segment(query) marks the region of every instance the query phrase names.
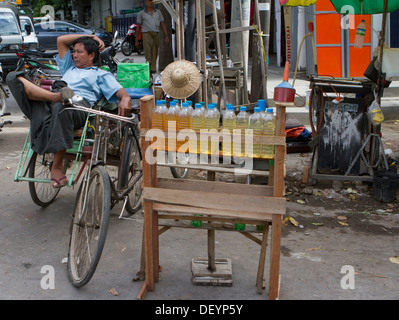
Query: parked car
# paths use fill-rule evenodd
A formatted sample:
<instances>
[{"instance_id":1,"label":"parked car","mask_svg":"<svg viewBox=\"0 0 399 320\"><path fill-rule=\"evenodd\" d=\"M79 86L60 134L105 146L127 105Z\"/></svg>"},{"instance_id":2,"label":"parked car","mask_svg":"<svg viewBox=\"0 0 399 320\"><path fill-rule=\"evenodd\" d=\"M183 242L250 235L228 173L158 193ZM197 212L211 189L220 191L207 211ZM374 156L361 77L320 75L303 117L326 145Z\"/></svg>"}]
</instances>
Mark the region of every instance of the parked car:
<instances>
[{"instance_id":1,"label":"parked car","mask_svg":"<svg viewBox=\"0 0 399 320\"><path fill-rule=\"evenodd\" d=\"M39 46L41 50L57 50L57 37L68 34L96 34L104 43L106 47L112 44L113 38L111 34L105 30L101 29L93 28L88 27L75 22L69 21L54 21L50 22L45 22L39 23L34 25L39 42Z\"/></svg>"},{"instance_id":2,"label":"parked car","mask_svg":"<svg viewBox=\"0 0 399 320\"><path fill-rule=\"evenodd\" d=\"M15 69L18 61L18 57L16 56L16 52L21 51L23 44L23 37L22 33L19 19L20 13L16 6L12 5L0 4L0 62L5 73L11 70Z\"/></svg>"},{"instance_id":3,"label":"parked car","mask_svg":"<svg viewBox=\"0 0 399 320\"><path fill-rule=\"evenodd\" d=\"M37 37L35 33L35 30L31 19L27 16L20 15L20 19L21 29L22 30L24 45L25 45L25 49L32 50L37 50L39 46L38 38ZM30 29L30 33L28 33L29 28Z\"/></svg>"}]
</instances>

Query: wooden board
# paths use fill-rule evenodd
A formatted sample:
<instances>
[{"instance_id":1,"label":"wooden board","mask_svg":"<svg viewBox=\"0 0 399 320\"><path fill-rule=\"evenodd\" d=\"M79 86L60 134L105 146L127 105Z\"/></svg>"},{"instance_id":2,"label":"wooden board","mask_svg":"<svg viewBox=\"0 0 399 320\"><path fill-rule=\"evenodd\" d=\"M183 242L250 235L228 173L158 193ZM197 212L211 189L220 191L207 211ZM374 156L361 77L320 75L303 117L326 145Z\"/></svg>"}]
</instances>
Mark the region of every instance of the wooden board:
<instances>
[{"instance_id":1,"label":"wooden board","mask_svg":"<svg viewBox=\"0 0 399 320\"><path fill-rule=\"evenodd\" d=\"M284 215L286 211L286 198L258 196L231 194L226 193L220 194L200 191L196 192L194 196L192 191L144 187L143 190L143 199L147 201L170 204L177 204L187 206L211 209L227 210L235 213L231 216L236 216L236 212L249 212L263 214L273 214Z\"/></svg>"}]
</instances>

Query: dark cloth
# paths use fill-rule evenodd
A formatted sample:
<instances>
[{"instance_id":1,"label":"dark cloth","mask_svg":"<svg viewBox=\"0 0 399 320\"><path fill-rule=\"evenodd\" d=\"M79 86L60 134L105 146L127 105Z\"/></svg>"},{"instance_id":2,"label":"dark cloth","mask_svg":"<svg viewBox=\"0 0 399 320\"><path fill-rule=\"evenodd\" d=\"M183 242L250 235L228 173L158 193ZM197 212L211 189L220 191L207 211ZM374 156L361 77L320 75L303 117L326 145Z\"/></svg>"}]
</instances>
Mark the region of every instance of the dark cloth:
<instances>
[{"instance_id":1,"label":"dark cloth","mask_svg":"<svg viewBox=\"0 0 399 320\"><path fill-rule=\"evenodd\" d=\"M72 148L74 136L74 130L81 128L85 125L87 114L81 111L67 110L60 112L65 107L61 102L57 103L53 103L40 101L31 101L27 97L23 83L17 77L22 76L31 82L26 72L22 71L20 72L10 72L7 78L7 83L12 94L21 110L31 122L31 148L39 154L48 153L55 153L59 151ZM59 82L51 89L54 91L60 90L65 84Z\"/></svg>"}]
</instances>

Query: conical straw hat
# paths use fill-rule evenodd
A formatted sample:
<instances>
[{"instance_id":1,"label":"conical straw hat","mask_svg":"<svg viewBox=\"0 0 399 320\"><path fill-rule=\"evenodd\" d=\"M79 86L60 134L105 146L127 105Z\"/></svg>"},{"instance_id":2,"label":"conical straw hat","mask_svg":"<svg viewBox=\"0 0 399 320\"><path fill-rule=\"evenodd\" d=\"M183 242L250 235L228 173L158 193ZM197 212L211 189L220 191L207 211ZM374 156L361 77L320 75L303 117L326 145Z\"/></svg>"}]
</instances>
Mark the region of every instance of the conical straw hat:
<instances>
[{"instance_id":1,"label":"conical straw hat","mask_svg":"<svg viewBox=\"0 0 399 320\"><path fill-rule=\"evenodd\" d=\"M198 89L201 83L201 75L198 69L192 62L185 60L179 60L169 64L163 71L161 81L164 92L171 97L177 99L184 99L190 96L195 93Z\"/></svg>"}]
</instances>

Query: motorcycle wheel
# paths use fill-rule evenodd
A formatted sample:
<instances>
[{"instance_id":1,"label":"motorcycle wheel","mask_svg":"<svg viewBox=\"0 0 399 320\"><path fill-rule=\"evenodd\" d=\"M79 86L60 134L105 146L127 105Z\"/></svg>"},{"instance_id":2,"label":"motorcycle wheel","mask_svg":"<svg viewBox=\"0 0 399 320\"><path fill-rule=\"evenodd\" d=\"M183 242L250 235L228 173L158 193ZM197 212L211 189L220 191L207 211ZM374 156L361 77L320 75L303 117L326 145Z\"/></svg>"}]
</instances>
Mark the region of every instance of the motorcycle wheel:
<instances>
[{"instance_id":1,"label":"motorcycle wheel","mask_svg":"<svg viewBox=\"0 0 399 320\"><path fill-rule=\"evenodd\" d=\"M121 45L121 49L122 53L126 56L130 56L132 54L133 50L133 46L131 42L124 39Z\"/></svg>"}]
</instances>

